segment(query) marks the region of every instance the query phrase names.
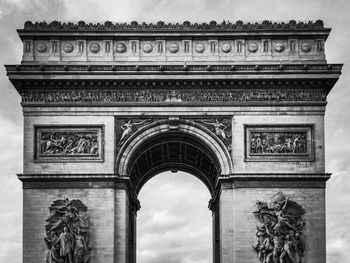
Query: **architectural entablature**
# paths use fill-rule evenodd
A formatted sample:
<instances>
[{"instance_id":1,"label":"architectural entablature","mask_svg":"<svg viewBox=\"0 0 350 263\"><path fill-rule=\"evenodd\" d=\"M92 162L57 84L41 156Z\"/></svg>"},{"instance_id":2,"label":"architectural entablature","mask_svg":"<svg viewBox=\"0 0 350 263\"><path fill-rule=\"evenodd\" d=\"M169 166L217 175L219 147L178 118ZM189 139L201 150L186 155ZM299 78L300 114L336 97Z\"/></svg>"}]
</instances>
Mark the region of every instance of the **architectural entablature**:
<instances>
[{"instance_id":1,"label":"architectural entablature","mask_svg":"<svg viewBox=\"0 0 350 263\"><path fill-rule=\"evenodd\" d=\"M235 23L225 22L219 24L213 21L209 23L197 24L192 24L187 21L182 24L166 24L162 21L155 24L140 24L136 22L129 24L114 24L110 22L95 25L82 22L77 24L69 23L61 23L56 21L49 23L44 22L38 23L25 22L24 29L17 30L23 42L23 56L22 63L27 64L78 62L131 63L173 62L177 61L186 62L228 62L232 63L253 62L267 63L284 61L286 63L303 63L307 62L322 63L326 62L324 44L331 29L323 27L323 22L319 21L306 23L291 21L287 23L274 23L266 21L260 24L243 23L239 21Z\"/></svg>"},{"instance_id":2,"label":"architectural entablature","mask_svg":"<svg viewBox=\"0 0 350 263\"><path fill-rule=\"evenodd\" d=\"M236 65L225 64L219 65L183 65L179 64L171 65L88 65L53 65L6 65L7 73L11 81L21 95L23 106L65 106L80 105L129 106L134 105L159 106L164 104L187 105L285 105L325 105L327 95L334 85L341 74L342 64L288 64L250 65L246 64Z\"/></svg>"}]
</instances>

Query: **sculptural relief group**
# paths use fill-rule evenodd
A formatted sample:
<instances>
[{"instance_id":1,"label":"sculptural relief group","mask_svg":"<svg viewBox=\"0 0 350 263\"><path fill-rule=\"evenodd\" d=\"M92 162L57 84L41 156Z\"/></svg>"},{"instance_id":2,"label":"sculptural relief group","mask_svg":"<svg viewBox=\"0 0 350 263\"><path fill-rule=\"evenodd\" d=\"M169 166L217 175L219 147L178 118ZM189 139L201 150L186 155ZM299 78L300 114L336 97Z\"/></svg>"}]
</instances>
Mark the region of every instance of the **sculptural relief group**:
<instances>
[{"instance_id":1,"label":"sculptural relief group","mask_svg":"<svg viewBox=\"0 0 350 263\"><path fill-rule=\"evenodd\" d=\"M252 212L258 221L256 234L257 240L253 247L261 263L301 263L304 255L306 245L305 244L304 229L305 223L301 216L306 212L300 205L290 199L281 192L280 192L271 197L270 203L263 201L256 201L256 210Z\"/></svg>"},{"instance_id":2,"label":"sculptural relief group","mask_svg":"<svg viewBox=\"0 0 350 263\"><path fill-rule=\"evenodd\" d=\"M116 103L129 102L136 102L134 103L146 102L205 102L209 103L214 102L256 102L301 101L325 101L326 95L323 91L317 92L313 90L304 90L301 92L297 92L293 89L277 90L266 89L252 90L228 89L216 89L196 90L192 89L182 90L154 90L150 89L142 90L136 90L90 90L48 91L26 91L22 93L22 102L27 103L60 103L79 102L88 103L97 102L101 103L112 102Z\"/></svg>"},{"instance_id":3,"label":"sculptural relief group","mask_svg":"<svg viewBox=\"0 0 350 263\"><path fill-rule=\"evenodd\" d=\"M306 132L300 133L294 133L282 132L278 133L270 132L252 132L250 136L250 154L294 154L307 153L307 136Z\"/></svg>"},{"instance_id":4,"label":"sculptural relief group","mask_svg":"<svg viewBox=\"0 0 350 263\"><path fill-rule=\"evenodd\" d=\"M70 130L61 131L40 132L40 155L47 156L55 156L57 155L62 156L69 155L67 156L76 155L88 155L97 156L99 153L99 147L98 143L97 132L86 132Z\"/></svg>"},{"instance_id":5,"label":"sculptural relief group","mask_svg":"<svg viewBox=\"0 0 350 263\"><path fill-rule=\"evenodd\" d=\"M90 240L90 235L89 231L90 225L89 219L87 215L87 207L79 200L74 199L70 200L68 198L56 200L49 208L51 214L46 221L47 223L45 227L46 231L46 236L44 240L47 246L47 251L45 257L45 263L88 263L90 259L89 253L91 249Z\"/></svg>"}]
</instances>

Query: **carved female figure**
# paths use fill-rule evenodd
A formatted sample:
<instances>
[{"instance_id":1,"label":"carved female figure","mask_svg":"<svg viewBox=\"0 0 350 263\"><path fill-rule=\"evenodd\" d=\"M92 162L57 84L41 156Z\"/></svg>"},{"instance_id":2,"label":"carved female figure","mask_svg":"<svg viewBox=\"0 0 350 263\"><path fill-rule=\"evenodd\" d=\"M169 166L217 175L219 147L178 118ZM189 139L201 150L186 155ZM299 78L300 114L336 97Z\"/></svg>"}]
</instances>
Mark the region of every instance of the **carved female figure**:
<instances>
[{"instance_id":1,"label":"carved female figure","mask_svg":"<svg viewBox=\"0 0 350 263\"><path fill-rule=\"evenodd\" d=\"M119 142L119 145L122 145L129 136L133 133L133 129L134 125L140 125L146 122L148 120L140 121L142 122L133 123L132 120L129 120L128 122L120 126L120 127L123 131L121 138Z\"/></svg>"},{"instance_id":2,"label":"carved female figure","mask_svg":"<svg viewBox=\"0 0 350 263\"><path fill-rule=\"evenodd\" d=\"M226 141L227 141L227 137L225 131L224 131L227 127L227 126L221 123L220 123L218 119L217 120L216 118L215 123L211 123L203 121L202 122L208 125L210 125L214 126L215 132L216 135L222 138Z\"/></svg>"}]
</instances>

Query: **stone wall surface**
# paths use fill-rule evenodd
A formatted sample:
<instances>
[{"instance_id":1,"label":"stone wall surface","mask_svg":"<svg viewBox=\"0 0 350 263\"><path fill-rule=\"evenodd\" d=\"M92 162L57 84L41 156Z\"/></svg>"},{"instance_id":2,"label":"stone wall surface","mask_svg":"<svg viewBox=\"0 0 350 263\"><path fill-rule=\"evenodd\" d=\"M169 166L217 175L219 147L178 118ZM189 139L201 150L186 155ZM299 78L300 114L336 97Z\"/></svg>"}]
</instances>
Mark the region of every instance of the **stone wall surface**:
<instances>
[{"instance_id":1,"label":"stone wall surface","mask_svg":"<svg viewBox=\"0 0 350 263\"><path fill-rule=\"evenodd\" d=\"M258 221L254 217L252 211L256 210L256 200L269 201L271 196L281 191L292 200L301 205L307 211L303 217L306 223L304 231L306 243L306 252L302 262L315 263L325 262L326 245L325 238L325 189L319 188L298 189L296 188L238 188L232 190L233 218L232 216L233 228L233 237L234 241L232 249L233 257L232 262L250 263L259 261L251 245L256 241L256 226Z\"/></svg>"},{"instance_id":2,"label":"stone wall surface","mask_svg":"<svg viewBox=\"0 0 350 263\"><path fill-rule=\"evenodd\" d=\"M279 111L274 111L271 115L263 114L251 114L248 112L233 116L232 135L233 133L232 154L235 173L325 173L324 150L324 116L321 114L314 114L306 115L303 113L291 114L287 112L282 115L281 116ZM277 158L271 161L255 161L245 160L246 142L250 138L245 138L245 125L255 125L259 127L262 127L268 130L270 126L275 127L284 127L286 132L296 126L310 125L314 126L311 147L314 147L312 162L306 158L305 160L293 161L287 157L287 159L281 160Z\"/></svg>"},{"instance_id":3,"label":"stone wall surface","mask_svg":"<svg viewBox=\"0 0 350 263\"><path fill-rule=\"evenodd\" d=\"M103 262L110 263L114 262L114 216L119 213L115 209L115 195L114 190L105 188L99 189L61 189L57 187L57 189L23 189L23 262L32 263L44 262L44 257L47 249L43 238L45 237L45 220L50 216L49 208L53 201L66 198L73 199L80 199L88 208L88 215L90 219L90 229L92 250L91 251L91 263L98 263Z\"/></svg>"},{"instance_id":4,"label":"stone wall surface","mask_svg":"<svg viewBox=\"0 0 350 263\"><path fill-rule=\"evenodd\" d=\"M24 117L24 124L25 133L24 140L24 173L33 174L63 174L67 173L76 174L86 173L91 174L99 174L114 173L114 149L115 145L114 138L114 118L111 116L64 116L56 113L52 116L46 116ZM51 128L60 127L66 128L68 130L79 127L88 129L91 126L96 126L97 124L103 127L103 140L100 146L103 150L103 160L94 162L94 161L75 160L59 161L63 159L56 156L55 160L47 161L35 160L34 153L36 147L34 138L35 134L35 126L46 126Z\"/></svg>"}]
</instances>

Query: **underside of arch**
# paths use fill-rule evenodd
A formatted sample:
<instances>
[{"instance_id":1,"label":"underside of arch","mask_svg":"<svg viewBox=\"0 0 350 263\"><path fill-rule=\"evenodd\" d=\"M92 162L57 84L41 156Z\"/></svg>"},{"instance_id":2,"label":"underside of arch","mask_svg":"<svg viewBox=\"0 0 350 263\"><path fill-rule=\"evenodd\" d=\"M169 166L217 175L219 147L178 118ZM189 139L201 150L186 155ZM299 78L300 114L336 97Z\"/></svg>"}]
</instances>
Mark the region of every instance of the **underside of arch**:
<instances>
[{"instance_id":1,"label":"underside of arch","mask_svg":"<svg viewBox=\"0 0 350 263\"><path fill-rule=\"evenodd\" d=\"M207 187L212 194L214 190L217 177L221 174L228 174L232 166L227 149L216 136L204 127L200 128L186 121L178 124L180 125L175 129L171 129L169 123L161 122L143 127L129 138L120 150L117 161L119 174L123 176L128 176L132 183L137 194L145 183L152 177L157 174L164 171L182 171L190 173L199 178Z\"/></svg>"}]
</instances>

